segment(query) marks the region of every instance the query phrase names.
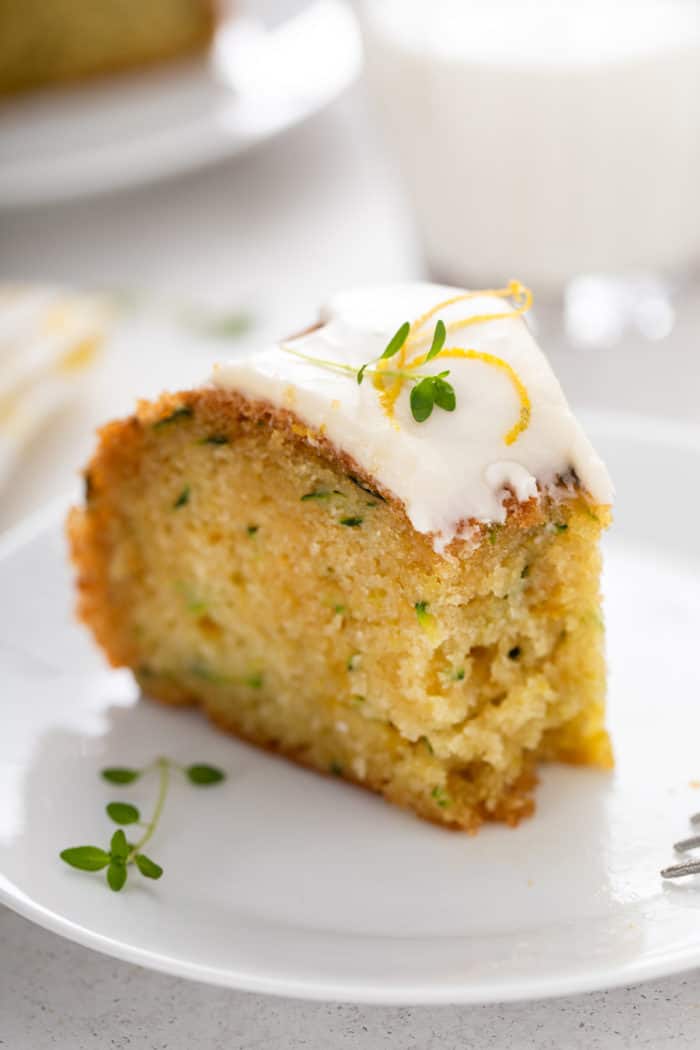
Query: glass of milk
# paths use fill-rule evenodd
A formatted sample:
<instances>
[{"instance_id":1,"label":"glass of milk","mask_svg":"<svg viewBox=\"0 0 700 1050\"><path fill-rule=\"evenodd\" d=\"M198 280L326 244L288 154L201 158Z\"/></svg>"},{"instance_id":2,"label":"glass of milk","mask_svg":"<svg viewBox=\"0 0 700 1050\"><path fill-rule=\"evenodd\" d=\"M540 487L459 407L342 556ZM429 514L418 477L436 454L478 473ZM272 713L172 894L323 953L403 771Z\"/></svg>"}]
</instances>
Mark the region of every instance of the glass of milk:
<instances>
[{"instance_id":1,"label":"glass of milk","mask_svg":"<svg viewBox=\"0 0 700 1050\"><path fill-rule=\"evenodd\" d=\"M441 281L476 286L500 285L517 275L541 294L560 296L600 275L646 281L684 272L700 259L700 0L367 0L360 4L370 85L382 117L386 140L406 181L431 272Z\"/></svg>"}]
</instances>

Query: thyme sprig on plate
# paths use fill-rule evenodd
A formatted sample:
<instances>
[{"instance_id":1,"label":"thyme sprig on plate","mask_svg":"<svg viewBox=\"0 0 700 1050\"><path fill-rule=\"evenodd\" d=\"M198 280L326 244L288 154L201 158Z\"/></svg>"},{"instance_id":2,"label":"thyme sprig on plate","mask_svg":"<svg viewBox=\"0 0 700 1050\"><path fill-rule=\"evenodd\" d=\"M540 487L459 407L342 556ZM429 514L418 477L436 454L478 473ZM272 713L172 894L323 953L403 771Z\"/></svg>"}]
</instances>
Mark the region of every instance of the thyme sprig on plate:
<instances>
[{"instance_id":1,"label":"thyme sprig on plate","mask_svg":"<svg viewBox=\"0 0 700 1050\"><path fill-rule=\"evenodd\" d=\"M112 767L103 769L100 776L109 783L121 785L131 784L152 771L157 771L159 778L158 792L150 820L142 821L139 809L130 803L115 801L107 804L106 813L112 821L120 826L112 835L108 849L90 845L67 848L60 853L60 858L67 864L82 871L97 871L106 869L107 884L115 892L120 891L127 882L129 867L135 865L143 876L150 879L160 879L164 869L144 853L143 849L154 835L162 815L173 771L181 771L194 786L216 785L226 777L218 768L204 764L194 764L184 767L168 758L160 757L144 768ZM141 827L144 831L135 842L128 841L122 827L130 825Z\"/></svg>"}]
</instances>

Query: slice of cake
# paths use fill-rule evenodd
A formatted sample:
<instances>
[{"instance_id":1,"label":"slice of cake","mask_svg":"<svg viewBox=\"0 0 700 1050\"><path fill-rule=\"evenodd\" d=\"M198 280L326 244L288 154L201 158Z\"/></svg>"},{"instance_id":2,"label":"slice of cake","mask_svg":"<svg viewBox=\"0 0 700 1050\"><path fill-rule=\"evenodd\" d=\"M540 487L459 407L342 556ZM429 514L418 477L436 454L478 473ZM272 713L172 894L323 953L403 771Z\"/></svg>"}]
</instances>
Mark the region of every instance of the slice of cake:
<instances>
[{"instance_id":1,"label":"slice of cake","mask_svg":"<svg viewBox=\"0 0 700 1050\"><path fill-rule=\"evenodd\" d=\"M83 80L103 74L150 65L192 54L207 47L212 39L216 22L215 0L105 0L0 0L0 95L21 92L37 88Z\"/></svg>"},{"instance_id":2,"label":"slice of cake","mask_svg":"<svg viewBox=\"0 0 700 1050\"><path fill-rule=\"evenodd\" d=\"M486 818L514 823L531 812L537 762L551 759L609 767L613 759L603 721L605 678L599 584L599 535L609 520L612 491L606 470L571 413L558 384L523 319L530 294L514 281L507 289L474 294L424 283L356 290L332 300L317 326L272 350L218 367L211 385L140 404L134 417L106 425L86 476L86 506L71 512L69 528L79 587L79 611L114 665L131 667L146 695L173 704L197 703L222 729L323 772L363 785L431 820L473 831Z\"/></svg>"}]
</instances>

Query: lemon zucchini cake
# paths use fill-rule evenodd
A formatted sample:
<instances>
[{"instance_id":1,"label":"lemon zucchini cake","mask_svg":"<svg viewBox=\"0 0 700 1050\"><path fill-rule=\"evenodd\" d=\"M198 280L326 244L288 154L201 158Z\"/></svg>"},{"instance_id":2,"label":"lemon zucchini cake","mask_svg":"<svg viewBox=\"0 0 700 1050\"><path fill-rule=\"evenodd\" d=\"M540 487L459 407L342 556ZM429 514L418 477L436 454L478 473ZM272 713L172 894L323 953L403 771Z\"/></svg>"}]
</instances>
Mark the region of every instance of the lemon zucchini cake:
<instances>
[{"instance_id":1,"label":"lemon zucchini cake","mask_svg":"<svg viewBox=\"0 0 700 1050\"><path fill-rule=\"evenodd\" d=\"M608 768L613 761L604 723L605 674L599 588L601 531L609 522L612 493L607 472L568 407L560 387L523 318L531 296L517 281L502 289L475 294L424 283L351 291L332 300L317 326L269 351L220 365L208 385L140 404L134 417L106 425L86 474L86 505L71 512L69 530L79 589L79 612L114 665L131 667L146 695L173 704L199 704L222 729L316 769L364 785L429 820L473 831L486 819L515 823L532 811L537 762L553 759Z\"/></svg>"}]
</instances>

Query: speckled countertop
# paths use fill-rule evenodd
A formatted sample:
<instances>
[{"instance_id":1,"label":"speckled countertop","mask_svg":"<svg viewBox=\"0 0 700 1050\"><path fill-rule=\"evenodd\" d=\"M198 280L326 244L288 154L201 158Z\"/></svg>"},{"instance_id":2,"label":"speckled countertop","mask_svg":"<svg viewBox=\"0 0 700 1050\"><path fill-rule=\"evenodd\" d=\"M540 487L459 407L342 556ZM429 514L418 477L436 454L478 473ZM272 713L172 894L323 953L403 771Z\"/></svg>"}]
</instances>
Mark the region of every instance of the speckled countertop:
<instances>
[{"instance_id":1,"label":"speckled countertop","mask_svg":"<svg viewBox=\"0 0 700 1050\"><path fill-rule=\"evenodd\" d=\"M95 954L37 928L5 910L0 910L0 1046L16 1050L93 1050L97 1047L130 1050L315 1050L454 1050L467 1047L479 1050L622 1050L628 1048L695 1050L700 1044L700 972L643 986L557 1000L475 1007L389 1008L299 1002L213 988L157 974Z\"/></svg>"}]
</instances>

